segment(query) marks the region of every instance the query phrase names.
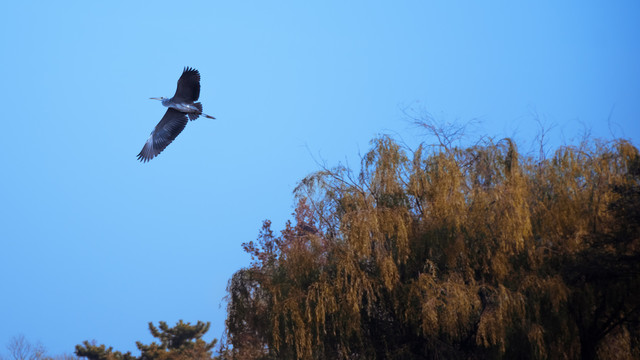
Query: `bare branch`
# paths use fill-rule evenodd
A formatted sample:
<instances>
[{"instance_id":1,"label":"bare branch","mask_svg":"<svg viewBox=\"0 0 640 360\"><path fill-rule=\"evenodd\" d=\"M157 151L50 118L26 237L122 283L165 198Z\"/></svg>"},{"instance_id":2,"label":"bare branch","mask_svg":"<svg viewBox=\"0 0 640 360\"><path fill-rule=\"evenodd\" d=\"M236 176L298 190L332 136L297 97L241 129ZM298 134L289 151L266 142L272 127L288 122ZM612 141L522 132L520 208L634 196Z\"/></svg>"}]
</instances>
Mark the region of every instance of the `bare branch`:
<instances>
[{"instance_id":1,"label":"bare branch","mask_svg":"<svg viewBox=\"0 0 640 360\"><path fill-rule=\"evenodd\" d=\"M44 359L46 352L45 347L40 343L32 344L26 339L24 335L20 334L21 335L14 336L10 341L7 346L10 355L10 359L17 360L37 360Z\"/></svg>"}]
</instances>

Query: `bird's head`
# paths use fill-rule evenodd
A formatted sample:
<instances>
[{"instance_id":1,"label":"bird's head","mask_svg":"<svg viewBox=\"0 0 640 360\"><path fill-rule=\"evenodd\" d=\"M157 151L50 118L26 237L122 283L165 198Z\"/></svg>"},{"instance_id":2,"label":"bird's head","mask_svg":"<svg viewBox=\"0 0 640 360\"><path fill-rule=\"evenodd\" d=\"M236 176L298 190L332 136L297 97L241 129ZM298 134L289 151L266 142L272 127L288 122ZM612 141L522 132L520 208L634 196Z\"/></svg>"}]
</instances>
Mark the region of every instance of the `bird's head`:
<instances>
[{"instance_id":1,"label":"bird's head","mask_svg":"<svg viewBox=\"0 0 640 360\"><path fill-rule=\"evenodd\" d=\"M167 98L164 97L153 97L149 98L152 99L161 101Z\"/></svg>"}]
</instances>

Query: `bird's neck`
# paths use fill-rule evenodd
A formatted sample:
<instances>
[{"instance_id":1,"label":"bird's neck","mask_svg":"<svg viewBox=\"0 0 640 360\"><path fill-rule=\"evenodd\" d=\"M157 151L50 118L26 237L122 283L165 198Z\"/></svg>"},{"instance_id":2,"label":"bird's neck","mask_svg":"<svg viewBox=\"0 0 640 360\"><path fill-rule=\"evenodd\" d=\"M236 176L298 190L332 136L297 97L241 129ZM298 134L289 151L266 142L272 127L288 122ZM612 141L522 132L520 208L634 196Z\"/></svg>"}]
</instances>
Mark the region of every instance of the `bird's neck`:
<instances>
[{"instance_id":1,"label":"bird's neck","mask_svg":"<svg viewBox=\"0 0 640 360\"><path fill-rule=\"evenodd\" d=\"M165 98L161 100L162 105L166 107L169 107L170 106L172 102L170 101L173 99L169 98Z\"/></svg>"}]
</instances>

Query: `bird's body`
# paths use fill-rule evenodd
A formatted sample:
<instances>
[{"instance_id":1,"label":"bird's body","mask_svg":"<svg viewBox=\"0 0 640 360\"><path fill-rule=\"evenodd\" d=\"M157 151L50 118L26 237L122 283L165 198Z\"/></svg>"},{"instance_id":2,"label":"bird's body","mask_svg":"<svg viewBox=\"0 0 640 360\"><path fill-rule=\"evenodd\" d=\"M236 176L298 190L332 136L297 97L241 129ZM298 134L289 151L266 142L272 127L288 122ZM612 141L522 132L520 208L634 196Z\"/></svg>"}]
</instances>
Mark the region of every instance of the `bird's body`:
<instances>
[{"instance_id":1,"label":"bird's body","mask_svg":"<svg viewBox=\"0 0 640 360\"><path fill-rule=\"evenodd\" d=\"M192 68L186 67L177 83L177 89L175 95L171 98L150 98L160 100L163 106L168 107L167 111L159 123L155 127L138 156L138 160L145 162L149 161L165 149L183 130L188 120L195 120L201 115L215 120L215 118L202 112L202 105L198 101L200 90L200 75L198 71Z\"/></svg>"},{"instance_id":2,"label":"bird's body","mask_svg":"<svg viewBox=\"0 0 640 360\"><path fill-rule=\"evenodd\" d=\"M197 113L201 112L201 109L198 109L192 102L191 104L187 103L174 103L171 99L165 98L161 100L163 106L175 109L181 112L188 113Z\"/></svg>"}]
</instances>

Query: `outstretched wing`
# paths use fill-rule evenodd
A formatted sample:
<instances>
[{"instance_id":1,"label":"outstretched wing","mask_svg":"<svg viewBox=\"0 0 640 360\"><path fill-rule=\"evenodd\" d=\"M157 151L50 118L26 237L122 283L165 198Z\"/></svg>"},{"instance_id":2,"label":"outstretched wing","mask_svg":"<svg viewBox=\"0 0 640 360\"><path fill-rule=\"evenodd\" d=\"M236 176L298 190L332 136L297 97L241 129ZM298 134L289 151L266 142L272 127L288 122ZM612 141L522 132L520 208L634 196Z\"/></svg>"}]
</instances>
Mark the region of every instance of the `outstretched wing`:
<instances>
[{"instance_id":1,"label":"outstretched wing","mask_svg":"<svg viewBox=\"0 0 640 360\"><path fill-rule=\"evenodd\" d=\"M175 102L185 102L190 103L198 100L200 92L200 75L197 69L185 67L183 72L177 83L177 89L175 94L173 98Z\"/></svg>"},{"instance_id":2,"label":"outstretched wing","mask_svg":"<svg viewBox=\"0 0 640 360\"><path fill-rule=\"evenodd\" d=\"M136 158L143 162L147 162L162 152L183 130L188 122L186 114L171 108L169 108L161 120L156 126L147 140L143 148Z\"/></svg>"}]
</instances>

